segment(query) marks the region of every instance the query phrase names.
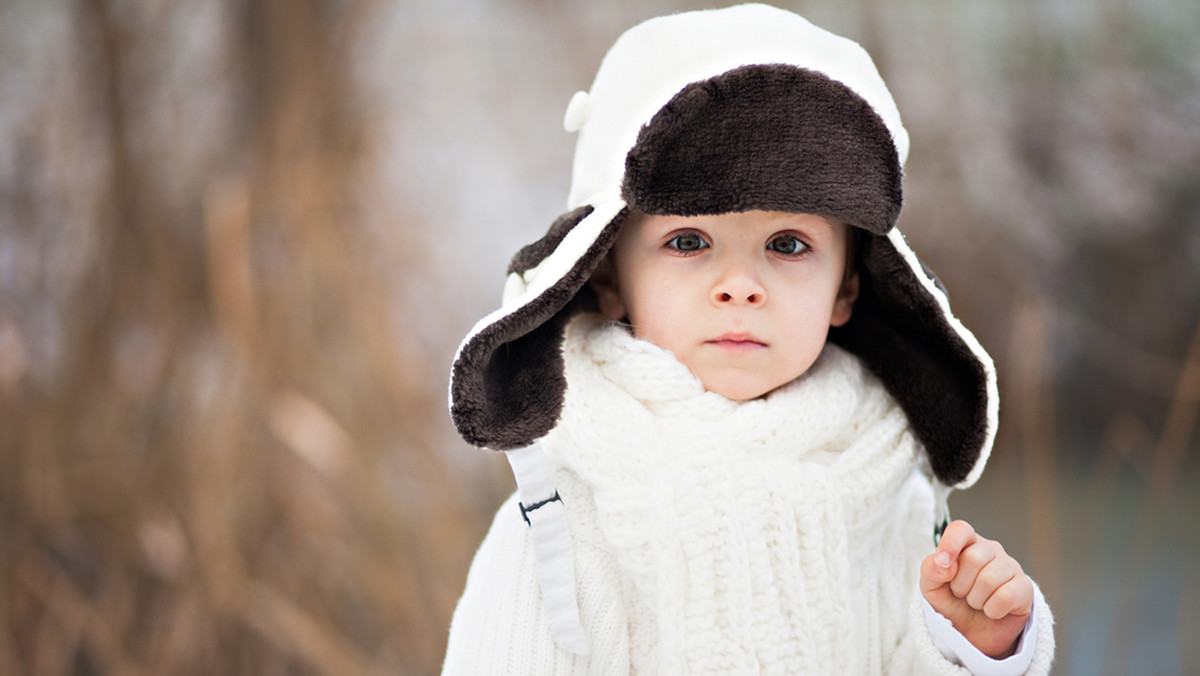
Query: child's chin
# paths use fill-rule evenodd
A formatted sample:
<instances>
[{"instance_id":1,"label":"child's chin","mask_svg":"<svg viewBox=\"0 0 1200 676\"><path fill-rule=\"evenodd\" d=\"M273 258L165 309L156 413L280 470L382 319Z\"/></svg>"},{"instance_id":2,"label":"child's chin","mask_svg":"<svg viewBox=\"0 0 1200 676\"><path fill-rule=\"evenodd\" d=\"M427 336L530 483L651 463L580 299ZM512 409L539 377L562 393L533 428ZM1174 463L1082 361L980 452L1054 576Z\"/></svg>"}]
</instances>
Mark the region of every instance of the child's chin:
<instances>
[{"instance_id":1,"label":"child's chin","mask_svg":"<svg viewBox=\"0 0 1200 676\"><path fill-rule=\"evenodd\" d=\"M706 390L720 395L733 401L743 402L761 398L776 390L782 384L761 384L740 382L734 383L717 382L713 383L704 383Z\"/></svg>"}]
</instances>

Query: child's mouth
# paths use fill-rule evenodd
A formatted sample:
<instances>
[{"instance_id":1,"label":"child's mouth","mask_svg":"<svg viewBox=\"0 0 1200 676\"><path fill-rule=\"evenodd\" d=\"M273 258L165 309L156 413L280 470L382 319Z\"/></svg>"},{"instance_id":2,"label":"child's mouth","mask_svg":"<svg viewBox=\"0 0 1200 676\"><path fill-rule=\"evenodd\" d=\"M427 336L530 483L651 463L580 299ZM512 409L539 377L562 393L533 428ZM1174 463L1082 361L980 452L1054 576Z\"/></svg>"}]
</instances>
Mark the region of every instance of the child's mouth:
<instances>
[{"instance_id":1,"label":"child's mouth","mask_svg":"<svg viewBox=\"0 0 1200 676\"><path fill-rule=\"evenodd\" d=\"M707 342L711 345L727 349L738 350L753 350L767 347L767 344L761 341L749 334L733 333L720 336Z\"/></svg>"}]
</instances>

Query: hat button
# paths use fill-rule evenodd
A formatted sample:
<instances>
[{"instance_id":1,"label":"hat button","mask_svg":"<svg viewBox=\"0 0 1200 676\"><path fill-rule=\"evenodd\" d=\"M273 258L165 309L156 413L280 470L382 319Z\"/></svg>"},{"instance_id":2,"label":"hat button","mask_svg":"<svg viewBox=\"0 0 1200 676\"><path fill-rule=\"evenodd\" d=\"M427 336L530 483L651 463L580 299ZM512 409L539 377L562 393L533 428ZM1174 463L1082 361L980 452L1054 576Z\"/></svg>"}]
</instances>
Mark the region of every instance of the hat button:
<instances>
[{"instance_id":1,"label":"hat button","mask_svg":"<svg viewBox=\"0 0 1200 676\"><path fill-rule=\"evenodd\" d=\"M585 125L590 117L591 109L590 97L587 91L578 91L573 96L568 104L563 123L567 132L577 132Z\"/></svg>"}]
</instances>

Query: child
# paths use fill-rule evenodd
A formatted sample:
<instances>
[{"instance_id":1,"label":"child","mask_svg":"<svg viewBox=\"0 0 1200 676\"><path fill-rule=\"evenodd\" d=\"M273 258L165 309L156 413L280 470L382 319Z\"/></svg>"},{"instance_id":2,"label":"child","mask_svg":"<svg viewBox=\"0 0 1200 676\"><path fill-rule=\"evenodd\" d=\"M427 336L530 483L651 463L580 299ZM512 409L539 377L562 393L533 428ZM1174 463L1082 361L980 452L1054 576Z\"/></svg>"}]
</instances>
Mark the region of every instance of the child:
<instances>
[{"instance_id":1,"label":"child","mask_svg":"<svg viewBox=\"0 0 1200 676\"><path fill-rule=\"evenodd\" d=\"M1054 647L1050 609L1017 562L962 521L946 526L946 497L976 481L989 454L998 418L994 368L986 353L950 312L945 294L895 229L908 139L890 95L862 48L784 11L758 4L653 19L624 33L604 59L591 90L570 101L565 126L579 134L568 213L514 258L501 308L478 323L455 356L451 387L452 416L465 439L478 446L508 451L519 493L502 506L475 560L452 623L444 674L880 674L1048 674Z\"/></svg>"}]
</instances>

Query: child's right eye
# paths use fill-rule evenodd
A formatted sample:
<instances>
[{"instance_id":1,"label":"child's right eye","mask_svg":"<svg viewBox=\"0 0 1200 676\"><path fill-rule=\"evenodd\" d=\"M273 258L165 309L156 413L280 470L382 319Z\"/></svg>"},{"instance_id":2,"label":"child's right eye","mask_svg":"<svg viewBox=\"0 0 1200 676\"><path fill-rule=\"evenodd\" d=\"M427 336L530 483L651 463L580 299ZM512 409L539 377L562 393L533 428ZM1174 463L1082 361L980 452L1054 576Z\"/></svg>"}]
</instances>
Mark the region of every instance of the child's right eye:
<instances>
[{"instance_id":1,"label":"child's right eye","mask_svg":"<svg viewBox=\"0 0 1200 676\"><path fill-rule=\"evenodd\" d=\"M686 233L675 236L667 242L667 246L673 249L683 252L692 252L701 250L709 246L699 234L693 233Z\"/></svg>"}]
</instances>

